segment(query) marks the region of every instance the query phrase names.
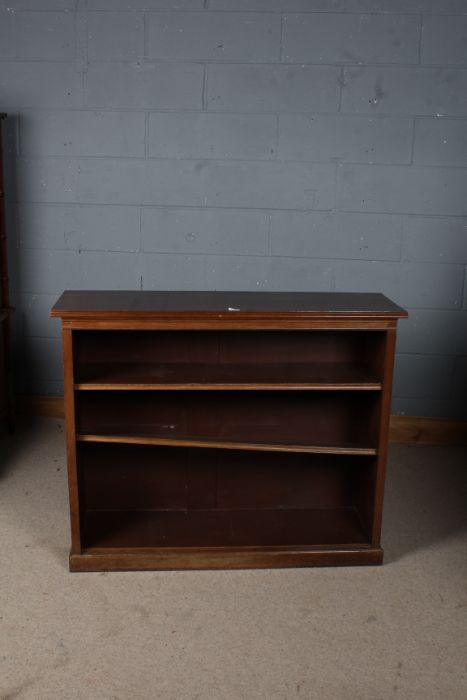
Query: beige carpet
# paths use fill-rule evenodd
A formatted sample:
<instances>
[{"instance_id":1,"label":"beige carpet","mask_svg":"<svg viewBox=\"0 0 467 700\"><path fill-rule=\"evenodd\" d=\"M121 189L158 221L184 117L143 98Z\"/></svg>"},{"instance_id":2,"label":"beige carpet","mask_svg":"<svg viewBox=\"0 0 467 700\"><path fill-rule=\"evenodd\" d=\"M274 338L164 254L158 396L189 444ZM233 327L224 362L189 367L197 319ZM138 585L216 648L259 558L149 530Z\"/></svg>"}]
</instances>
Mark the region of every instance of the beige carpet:
<instances>
[{"instance_id":1,"label":"beige carpet","mask_svg":"<svg viewBox=\"0 0 467 700\"><path fill-rule=\"evenodd\" d=\"M257 571L68 574L68 523L63 423L44 418L0 441L0 700L196 700L289 700L293 699L346 700L467 700L467 455L464 449L395 446L391 449L383 537L387 560L383 567Z\"/></svg>"}]
</instances>

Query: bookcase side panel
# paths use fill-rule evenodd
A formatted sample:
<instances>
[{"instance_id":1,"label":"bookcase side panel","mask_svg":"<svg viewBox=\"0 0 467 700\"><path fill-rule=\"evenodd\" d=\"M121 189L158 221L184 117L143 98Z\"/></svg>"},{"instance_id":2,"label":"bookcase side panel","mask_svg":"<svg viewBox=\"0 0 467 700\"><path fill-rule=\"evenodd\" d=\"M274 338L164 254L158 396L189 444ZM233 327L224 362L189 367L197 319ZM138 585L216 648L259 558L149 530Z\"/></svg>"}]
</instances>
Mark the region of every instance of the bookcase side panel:
<instances>
[{"instance_id":1,"label":"bookcase side panel","mask_svg":"<svg viewBox=\"0 0 467 700\"><path fill-rule=\"evenodd\" d=\"M80 510L77 457L76 444L75 409L73 355L73 332L68 329L62 329L62 339L64 374L64 397L66 430L67 452L68 481L71 525L71 554L81 553Z\"/></svg>"},{"instance_id":2,"label":"bookcase side panel","mask_svg":"<svg viewBox=\"0 0 467 700\"><path fill-rule=\"evenodd\" d=\"M379 422L378 457L378 463L375 487L375 500L373 524L372 541L373 546L379 546L380 542L385 480L388 446L388 440L390 409L392 393L393 372L395 352L396 336L396 328L388 330L386 334L386 340L384 352L384 365L383 388L381 396L380 410L377 418Z\"/></svg>"}]
</instances>

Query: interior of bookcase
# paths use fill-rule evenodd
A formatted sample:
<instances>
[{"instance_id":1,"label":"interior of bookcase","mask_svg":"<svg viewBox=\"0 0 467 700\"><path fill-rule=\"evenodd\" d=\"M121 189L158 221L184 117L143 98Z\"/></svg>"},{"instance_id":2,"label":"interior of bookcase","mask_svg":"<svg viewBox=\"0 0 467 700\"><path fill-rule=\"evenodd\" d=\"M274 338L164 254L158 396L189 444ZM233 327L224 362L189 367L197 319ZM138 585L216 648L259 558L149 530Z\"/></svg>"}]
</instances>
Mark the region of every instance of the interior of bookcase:
<instances>
[{"instance_id":1,"label":"interior of bookcase","mask_svg":"<svg viewBox=\"0 0 467 700\"><path fill-rule=\"evenodd\" d=\"M370 543L374 503L373 499L376 459L372 457L300 454L156 447L144 445L122 445L83 443L78 446L78 469L83 547L88 548L141 547L236 547L275 546L363 545Z\"/></svg>"},{"instance_id":2,"label":"interior of bookcase","mask_svg":"<svg viewBox=\"0 0 467 700\"><path fill-rule=\"evenodd\" d=\"M321 330L199 330L81 330L73 332L73 376L81 545L86 552L174 549L315 548L370 548L374 519L386 336L383 331Z\"/></svg>"},{"instance_id":3,"label":"interior of bookcase","mask_svg":"<svg viewBox=\"0 0 467 700\"><path fill-rule=\"evenodd\" d=\"M376 389L382 378L382 366L381 355L384 344L384 333L376 331L369 333L358 331L201 331L93 331L75 332L74 349L74 381L78 388L99 388L99 385L160 384L168 388L175 383L213 384L242 382L247 383L318 383L329 384L348 383L358 385L373 384Z\"/></svg>"},{"instance_id":4,"label":"interior of bookcase","mask_svg":"<svg viewBox=\"0 0 467 700\"><path fill-rule=\"evenodd\" d=\"M151 391L94 391L78 392L76 399L76 423L78 435L91 438L92 436L156 438L171 440L198 440L206 443L227 442L249 444L306 447L316 446L357 449L376 449L377 441L376 407L380 399L380 392L329 392L257 391L253 392L231 391L185 391L173 392Z\"/></svg>"}]
</instances>

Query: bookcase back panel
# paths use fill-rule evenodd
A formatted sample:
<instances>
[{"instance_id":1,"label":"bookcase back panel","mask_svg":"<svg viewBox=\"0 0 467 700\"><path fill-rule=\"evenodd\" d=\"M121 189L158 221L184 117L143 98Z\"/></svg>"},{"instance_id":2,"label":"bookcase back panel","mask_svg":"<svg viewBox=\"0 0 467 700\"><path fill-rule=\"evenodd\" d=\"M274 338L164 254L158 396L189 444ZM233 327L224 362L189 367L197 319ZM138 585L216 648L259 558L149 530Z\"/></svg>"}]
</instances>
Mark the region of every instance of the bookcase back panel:
<instances>
[{"instance_id":1,"label":"bookcase back panel","mask_svg":"<svg viewBox=\"0 0 467 700\"><path fill-rule=\"evenodd\" d=\"M165 448L130 445L118 446L114 445L86 444L79 447L78 469L82 486L83 520L83 537L87 546L97 546L104 541L110 546L178 546L182 542L206 546L225 544L251 545L281 541L285 544L314 544L317 535L312 529L321 522L329 539L357 536L360 542L371 537L359 508L359 502L376 468L376 459L292 454L260 454L249 452ZM208 530L201 533L200 528L207 526ZM125 533L120 529L125 522Z\"/></svg>"},{"instance_id":2,"label":"bookcase back panel","mask_svg":"<svg viewBox=\"0 0 467 700\"><path fill-rule=\"evenodd\" d=\"M357 547L369 548L369 538L362 528L358 514L353 508L336 509L272 509L175 511L171 510L147 511L89 511L84 520L84 531L82 539L87 553L94 555L111 554L111 548L135 549L140 548L156 548L158 557L164 548L171 550L181 548L183 555L189 548L196 561L203 557L205 548L216 548L227 551L231 548L267 547L279 554L282 547L298 547L315 548L319 551L328 546L349 550ZM160 568L164 568L162 560Z\"/></svg>"},{"instance_id":3,"label":"bookcase back panel","mask_svg":"<svg viewBox=\"0 0 467 700\"><path fill-rule=\"evenodd\" d=\"M142 445L124 445L80 444L78 452L78 467L82 482L85 507L89 510L110 510L201 509L212 508L216 501L216 479L215 464L210 458L204 459L195 450L191 455L185 448L173 449L162 447L150 447Z\"/></svg>"},{"instance_id":4,"label":"bookcase back panel","mask_svg":"<svg viewBox=\"0 0 467 700\"><path fill-rule=\"evenodd\" d=\"M133 445L82 444L79 450L78 459L85 503L88 510L223 509L267 508L325 508L356 507L359 493L375 468L375 459L356 457L337 458L333 456L273 453L269 454L246 451L179 449Z\"/></svg>"},{"instance_id":5,"label":"bookcase back panel","mask_svg":"<svg viewBox=\"0 0 467 700\"><path fill-rule=\"evenodd\" d=\"M384 342L384 333L380 331L365 333L354 331L215 331L202 331L195 333L183 331L115 331L80 331L75 334L75 380L79 381L89 376L89 366L104 365L121 365L138 367L140 372L144 366L175 364L210 365L251 365L262 366L269 364L280 365L326 363L343 364L357 367L370 365L377 378L382 377L382 363L375 367L374 359Z\"/></svg>"},{"instance_id":6,"label":"bookcase back panel","mask_svg":"<svg viewBox=\"0 0 467 700\"><path fill-rule=\"evenodd\" d=\"M222 440L282 443L286 444L351 445L376 446L377 435L372 415L379 399L379 392L335 392L331 393L321 392L298 393L284 391L276 392L189 392L166 393L162 392L100 392L88 391L79 393L76 403L77 431L81 434L112 435L135 435L174 438L198 438L208 440Z\"/></svg>"}]
</instances>

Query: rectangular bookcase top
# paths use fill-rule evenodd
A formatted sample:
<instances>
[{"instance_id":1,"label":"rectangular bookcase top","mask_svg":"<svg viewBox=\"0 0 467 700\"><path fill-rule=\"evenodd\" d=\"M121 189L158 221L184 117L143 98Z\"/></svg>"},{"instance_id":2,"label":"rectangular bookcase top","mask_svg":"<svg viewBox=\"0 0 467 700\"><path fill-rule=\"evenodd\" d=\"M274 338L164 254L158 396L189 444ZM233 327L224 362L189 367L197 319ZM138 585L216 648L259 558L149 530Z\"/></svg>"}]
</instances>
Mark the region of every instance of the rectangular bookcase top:
<instances>
[{"instance_id":1,"label":"rectangular bookcase top","mask_svg":"<svg viewBox=\"0 0 467 700\"><path fill-rule=\"evenodd\" d=\"M66 318L115 318L126 316L145 318L156 318L160 316L188 313L192 316L218 315L223 317L234 314L285 315L308 315L312 317L381 316L392 318L402 318L407 316L407 312L380 293L346 293L334 292L324 293L312 292L308 293L288 292L233 292L151 291L69 291L63 293L51 311L51 316Z\"/></svg>"}]
</instances>

